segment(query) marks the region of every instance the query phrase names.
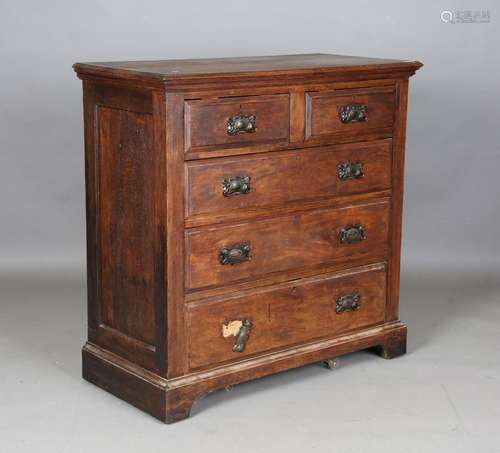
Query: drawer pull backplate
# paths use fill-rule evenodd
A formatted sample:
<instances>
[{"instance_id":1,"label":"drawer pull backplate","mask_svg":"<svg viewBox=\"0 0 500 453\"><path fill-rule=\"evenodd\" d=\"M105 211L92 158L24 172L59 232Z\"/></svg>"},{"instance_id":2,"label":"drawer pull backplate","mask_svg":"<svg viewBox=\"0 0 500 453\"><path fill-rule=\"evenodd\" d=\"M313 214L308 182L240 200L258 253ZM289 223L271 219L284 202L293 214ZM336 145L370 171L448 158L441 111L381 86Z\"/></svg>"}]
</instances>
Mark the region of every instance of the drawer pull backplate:
<instances>
[{"instance_id":1,"label":"drawer pull backplate","mask_svg":"<svg viewBox=\"0 0 500 453\"><path fill-rule=\"evenodd\" d=\"M226 125L228 135L234 135L242 133L254 133L256 130L256 115L246 115L243 114L228 118Z\"/></svg>"},{"instance_id":2,"label":"drawer pull backplate","mask_svg":"<svg viewBox=\"0 0 500 453\"><path fill-rule=\"evenodd\" d=\"M366 239L366 231L364 225L358 224L360 225L352 225L341 229L339 235L339 239L340 243L350 244L353 243L360 242Z\"/></svg>"},{"instance_id":3,"label":"drawer pull backplate","mask_svg":"<svg viewBox=\"0 0 500 453\"><path fill-rule=\"evenodd\" d=\"M359 179L363 177L364 175L362 162L355 162L350 161L346 162L342 162L338 165L337 170L338 178L341 180L348 180Z\"/></svg>"},{"instance_id":4,"label":"drawer pull backplate","mask_svg":"<svg viewBox=\"0 0 500 453\"><path fill-rule=\"evenodd\" d=\"M251 191L251 180L250 176L234 176L223 180L223 196L227 197L235 195L246 194Z\"/></svg>"},{"instance_id":5,"label":"drawer pull backplate","mask_svg":"<svg viewBox=\"0 0 500 453\"><path fill-rule=\"evenodd\" d=\"M342 123L346 123L367 122L367 113L368 109L367 105L359 104L351 104L341 107L339 114Z\"/></svg>"},{"instance_id":6,"label":"drawer pull backplate","mask_svg":"<svg viewBox=\"0 0 500 453\"><path fill-rule=\"evenodd\" d=\"M222 265L232 265L242 263L251 259L251 254L250 256L251 249L249 244L238 244L231 246L227 246L221 249L219 253L219 260Z\"/></svg>"},{"instance_id":7,"label":"drawer pull backplate","mask_svg":"<svg viewBox=\"0 0 500 453\"><path fill-rule=\"evenodd\" d=\"M351 293L338 297L336 301L336 313L339 314L346 312L356 311L361 308L361 298L360 294L356 293Z\"/></svg>"}]
</instances>

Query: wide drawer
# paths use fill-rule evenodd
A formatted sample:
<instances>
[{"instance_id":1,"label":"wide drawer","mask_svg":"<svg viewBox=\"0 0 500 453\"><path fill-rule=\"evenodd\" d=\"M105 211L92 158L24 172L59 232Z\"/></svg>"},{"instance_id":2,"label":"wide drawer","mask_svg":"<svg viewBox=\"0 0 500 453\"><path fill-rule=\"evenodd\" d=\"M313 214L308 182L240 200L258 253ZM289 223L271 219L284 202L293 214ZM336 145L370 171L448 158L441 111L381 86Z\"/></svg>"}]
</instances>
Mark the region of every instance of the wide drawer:
<instances>
[{"instance_id":1,"label":"wide drawer","mask_svg":"<svg viewBox=\"0 0 500 453\"><path fill-rule=\"evenodd\" d=\"M187 230L186 235L186 286L188 290L226 285L235 282L258 278L270 273L318 266L329 263L346 262L358 259L375 260L382 260L386 257L388 245L389 201L378 201L360 205L341 208L311 211L269 219L242 223L235 225Z\"/></svg>"},{"instance_id":2,"label":"wide drawer","mask_svg":"<svg viewBox=\"0 0 500 453\"><path fill-rule=\"evenodd\" d=\"M395 109L395 95L393 87L362 90L349 90L318 92L308 93L306 97L306 109L307 113L306 128L306 140L312 140L338 134L355 135L358 140L361 134L378 129L391 129L394 123Z\"/></svg>"},{"instance_id":3,"label":"wide drawer","mask_svg":"<svg viewBox=\"0 0 500 453\"><path fill-rule=\"evenodd\" d=\"M253 157L224 158L187 163L186 212L188 217L200 214L234 211L236 209L249 209L283 204L292 201L307 200L388 189L391 183L391 139L383 141L334 146L279 153L269 153Z\"/></svg>"},{"instance_id":4,"label":"wide drawer","mask_svg":"<svg viewBox=\"0 0 500 453\"><path fill-rule=\"evenodd\" d=\"M187 101L185 107L186 151L209 147L218 148L247 147L265 143L282 142L287 143L289 139L290 119L290 100L288 94L242 97L237 97L225 99L197 100Z\"/></svg>"},{"instance_id":5,"label":"wide drawer","mask_svg":"<svg viewBox=\"0 0 500 453\"><path fill-rule=\"evenodd\" d=\"M191 369L227 361L240 359L246 356L326 337L331 337L345 332L383 323L385 316L386 290L386 274L384 266L380 265L360 271L341 274L317 277L289 283L243 295L228 300L204 303L188 309L189 335L189 361Z\"/></svg>"}]
</instances>

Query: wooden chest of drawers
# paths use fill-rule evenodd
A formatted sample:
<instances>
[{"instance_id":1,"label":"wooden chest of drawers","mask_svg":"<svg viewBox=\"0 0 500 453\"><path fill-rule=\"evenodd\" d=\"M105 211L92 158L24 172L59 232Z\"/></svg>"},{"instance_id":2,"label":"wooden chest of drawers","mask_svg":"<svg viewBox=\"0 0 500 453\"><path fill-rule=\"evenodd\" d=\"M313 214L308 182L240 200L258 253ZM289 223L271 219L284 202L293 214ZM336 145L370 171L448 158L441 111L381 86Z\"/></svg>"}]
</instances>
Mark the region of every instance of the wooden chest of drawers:
<instances>
[{"instance_id":1,"label":"wooden chest of drawers","mask_svg":"<svg viewBox=\"0 0 500 453\"><path fill-rule=\"evenodd\" d=\"M319 54L253 58L74 64L83 84L85 132L88 282L88 340L83 349L83 377L168 423L187 417L193 402L205 393L254 378L372 347L387 359L401 355L406 349L406 326L399 321L398 304L405 130L408 80L421 63Z\"/></svg>"}]
</instances>

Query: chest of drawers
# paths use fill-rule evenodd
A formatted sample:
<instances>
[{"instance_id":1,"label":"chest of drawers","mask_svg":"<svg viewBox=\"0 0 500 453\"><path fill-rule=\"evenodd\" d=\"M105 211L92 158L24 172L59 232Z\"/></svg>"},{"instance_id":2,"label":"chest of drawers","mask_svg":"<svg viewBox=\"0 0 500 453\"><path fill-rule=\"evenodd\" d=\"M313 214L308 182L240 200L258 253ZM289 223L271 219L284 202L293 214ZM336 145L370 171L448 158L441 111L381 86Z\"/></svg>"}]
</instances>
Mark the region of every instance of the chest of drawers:
<instances>
[{"instance_id":1,"label":"chest of drawers","mask_svg":"<svg viewBox=\"0 0 500 453\"><path fill-rule=\"evenodd\" d=\"M398 301L403 188L403 171L408 79L422 64L415 62L318 54L251 58L74 64L74 69L83 81L86 180L88 289L88 340L83 349L83 374L84 378L168 423L188 417L193 402L207 392L309 363L322 361L353 351L372 348L388 359L406 352L406 327L399 319Z\"/></svg>"}]
</instances>

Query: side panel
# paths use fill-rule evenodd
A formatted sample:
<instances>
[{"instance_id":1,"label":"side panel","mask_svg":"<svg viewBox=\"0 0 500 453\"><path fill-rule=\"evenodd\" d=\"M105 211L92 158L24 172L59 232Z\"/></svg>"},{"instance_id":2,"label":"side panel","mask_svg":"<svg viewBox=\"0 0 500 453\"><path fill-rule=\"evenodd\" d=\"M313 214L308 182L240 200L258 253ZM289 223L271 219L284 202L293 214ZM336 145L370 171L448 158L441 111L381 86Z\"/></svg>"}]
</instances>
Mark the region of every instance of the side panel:
<instances>
[{"instance_id":1,"label":"side panel","mask_svg":"<svg viewBox=\"0 0 500 453\"><path fill-rule=\"evenodd\" d=\"M153 136L153 123L151 114L133 112L107 107L98 107L97 116L99 127L99 169L98 176L99 194L98 205L99 213L101 280L101 319L104 327L116 330L150 347L155 346L154 273L155 226L154 221L154 182L151 176L154 170L155 158L152 144Z\"/></svg>"},{"instance_id":2,"label":"side panel","mask_svg":"<svg viewBox=\"0 0 500 453\"><path fill-rule=\"evenodd\" d=\"M86 127L88 238L88 270L93 279L89 279L89 340L102 347L151 370L159 372L165 368L164 338L165 310L166 305L164 283L166 255L164 233L165 189L165 161L161 137L161 122L155 121L153 101L158 95L151 92L84 82L86 120L91 122L93 128ZM155 102L157 116L161 114L160 103Z\"/></svg>"}]
</instances>

